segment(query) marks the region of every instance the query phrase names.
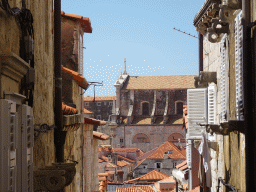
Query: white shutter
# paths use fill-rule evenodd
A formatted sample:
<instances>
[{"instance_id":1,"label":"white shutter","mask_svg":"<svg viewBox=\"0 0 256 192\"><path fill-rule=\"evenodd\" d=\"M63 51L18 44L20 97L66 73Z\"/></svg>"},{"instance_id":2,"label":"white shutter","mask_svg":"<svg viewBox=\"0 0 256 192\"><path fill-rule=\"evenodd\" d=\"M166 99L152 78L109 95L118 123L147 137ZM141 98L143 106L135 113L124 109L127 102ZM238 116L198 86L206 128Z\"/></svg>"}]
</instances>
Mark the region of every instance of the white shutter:
<instances>
[{"instance_id":1,"label":"white shutter","mask_svg":"<svg viewBox=\"0 0 256 192\"><path fill-rule=\"evenodd\" d=\"M4 99L0 99L0 191L16 191L17 173L16 158L17 138L18 116L16 112L16 103L12 101Z\"/></svg>"},{"instance_id":2,"label":"white shutter","mask_svg":"<svg viewBox=\"0 0 256 192\"><path fill-rule=\"evenodd\" d=\"M243 34L242 17L242 11L236 16L235 21L235 71L236 77L235 75L236 87L236 112L237 120L244 120L244 115L243 111L244 107L243 94L243 67L242 54L243 56L242 47Z\"/></svg>"},{"instance_id":3,"label":"white shutter","mask_svg":"<svg viewBox=\"0 0 256 192\"><path fill-rule=\"evenodd\" d=\"M186 139L201 139L201 131L205 129L205 126L201 126L196 124L198 123L207 124L208 117L207 116L207 88L199 88L195 89L188 89L187 92L187 97L188 123L188 130L187 134L188 138Z\"/></svg>"},{"instance_id":4,"label":"white shutter","mask_svg":"<svg viewBox=\"0 0 256 192\"><path fill-rule=\"evenodd\" d=\"M31 192L33 192L33 154L34 136L33 117L33 109L30 107L26 105L22 105L22 130L21 134L22 140L22 185L22 191Z\"/></svg>"},{"instance_id":5,"label":"white shutter","mask_svg":"<svg viewBox=\"0 0 256 192\"><path fill-rule=\"evenodd\" d=\"M215 83L211 83L208 88L208 124L216 124L216 102L217 104L216 100L217 96L216 98L216 85ZM215 140L215 134L214 132L212 136L209 132L208 134L208 140Z\"/></svg>"},{"instance_id":6,"label":"white shutter","mask_svg":"<svg viewBox=\"0 0 256 192\"><path fill-rule=\"evenodd\" d=\"M188 167L189 168L193 167L192 166L192 155L191 157L192 149L191 151L192 147L192 140L187 140L186 145L186 156Z\"/></svg>"},{"instance_id":7,"label":"white shutter","mask_svg":"<svg viewBox=\"0 0 256 192\"><path fill-rule=\"evenodd\" d=\"M221 80L220 84L221 88L221 122L226 122L227 120L227 91L228 93L227 86L228 81L227 74L228 71L227 66L227 35L225 34L222 38L220 45L221 64Z\"/></svg>"}]
</instances>

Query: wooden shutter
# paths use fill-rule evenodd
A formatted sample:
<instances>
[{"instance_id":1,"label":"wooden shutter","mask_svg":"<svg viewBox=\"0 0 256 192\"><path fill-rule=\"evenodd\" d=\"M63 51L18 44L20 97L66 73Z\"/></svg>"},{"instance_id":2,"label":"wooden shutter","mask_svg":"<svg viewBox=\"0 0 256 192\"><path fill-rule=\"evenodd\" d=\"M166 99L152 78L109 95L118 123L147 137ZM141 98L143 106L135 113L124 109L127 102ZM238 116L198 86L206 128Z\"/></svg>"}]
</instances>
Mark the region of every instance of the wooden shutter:
<instances>
[{"instance_id":1,"label":"wooden shutter","mask_svg":"<svg viewBox=\"0 0 256 192\"><path fill-rule=\"evenodd\" d=\"M228 81L227 74L228 71L227 66L227 35L225 34L222 38L220 45L220 49L221 63L221 80L220 84L221 88L221 122L223 122L227 121L227 91L228 93L227 86Z\"/></svg>"},{"instance_id":2,"label":"wooden shutter","mask_svg":"<svg viewBox=\"0 0 256 192\"><path fill-rule=\"evenodd\" d=\"M240 13L236 16L235 21L235 71L236 77L235 75L236 87L236 114L237 120L244 120L244 111L243 113L244 107L243 88L243 65L242 54L243 56L242 47L243 35L242 16L242 11L240 11Z\"/></svg>"},{"instance_id":3,"label":"wooden shutter","mask_svg":"<svg viewBox=\"0 0 256 192\"><path fill-rule=\"evenodd\" d=\"M16 103L12 101L4 99L0 99L0 191L16 191L17 175L16 157L17 141L18 118L18 116L16 112Z\"/></svg>"},{"instance_id":4,"label":"wooden shutter","mask_svg":"<svg viewBox=\"0 0 256 192\"><path fill-rule=\"evenodd\" d=\"M22 130L21 134L22 140L22 151L21 155L22 155L21 159L22 163L22 179L21 177L22 185L22 191L31 192L33 192L33 154L34 136L33 117L33 109L30 107L26 105L22 105Z\"/></svg>"},{"instance_id":5,"label":"wooden shutter","mask_svg":"<svg viewBox=\"0 0 256 192\"><path fill-rule=\"evenodd\" d=\"M207 113L207 88L199 88L195 89L188 89L187 92L187 104L188 116L188 124L187 139L201 139L201 131L205 129L205 126L201 126L196 123L198 123L207 124L208 120Z\"/></svg>"},{"instance_id":6,"label":"wooden shutter","mask_svg":"<svg viewBox=\"0 0 256 192\"><path fill-rule=\"evenodd\" d=\"M217 96L216 95L216 85L215 83L211 83L208 88L208 124L216 124L216 102L217 104L216 100ZM215 140L215 132L212 136L209 132L208 136L208 140Z\"/></svg>"}]
</instances>

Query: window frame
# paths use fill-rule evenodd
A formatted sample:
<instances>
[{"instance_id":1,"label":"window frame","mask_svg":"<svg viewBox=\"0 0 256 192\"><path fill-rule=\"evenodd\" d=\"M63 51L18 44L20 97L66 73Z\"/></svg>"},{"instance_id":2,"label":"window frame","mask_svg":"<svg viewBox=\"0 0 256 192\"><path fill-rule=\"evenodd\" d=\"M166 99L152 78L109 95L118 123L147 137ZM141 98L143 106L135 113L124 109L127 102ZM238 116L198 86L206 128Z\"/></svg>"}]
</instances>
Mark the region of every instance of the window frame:
<instances>
[{"instance_id":1,"label":"window frame","mask_svg":"<svg viewBox=\"0 0 256 192\"><path fill-rule=\"evenodd\" d=\"M155 168L157 169L161 169L162 167L162 162L155 162ZM157 165L160 165L160 168L157 167Z\"/></svg>"},{"instance_id":2,"label":"window frame","mask_svg":"<svg viewBox=\"0 0 256 192\"><path fill-rule=\"evenodd\" d=\"M102 102L97 102L97 106L102 106L101 103Z\"/></svg>"},{"instance_id":3,"label":"window frame","mask_svg":"<svg viewBox=\"0 0 256 192\"><path fill-rule=\"evenodd\" d=\"M85 102L85 107L88 107L89 106L89 102Z\"/></svg>"},{"instance_id":4,"label":"window frame","mask_svg":"<svg viewBox=\"0 0 256 192\"><path fill-rule=\"evenodd\" d=\"M176 100L178 101L175 101L175 114L178 115L183 115L183 110L184 102L180 100ZM182 103L182 113L180 114L177 113L178 109L178 103Z\"/></svg>"}]
</instances>

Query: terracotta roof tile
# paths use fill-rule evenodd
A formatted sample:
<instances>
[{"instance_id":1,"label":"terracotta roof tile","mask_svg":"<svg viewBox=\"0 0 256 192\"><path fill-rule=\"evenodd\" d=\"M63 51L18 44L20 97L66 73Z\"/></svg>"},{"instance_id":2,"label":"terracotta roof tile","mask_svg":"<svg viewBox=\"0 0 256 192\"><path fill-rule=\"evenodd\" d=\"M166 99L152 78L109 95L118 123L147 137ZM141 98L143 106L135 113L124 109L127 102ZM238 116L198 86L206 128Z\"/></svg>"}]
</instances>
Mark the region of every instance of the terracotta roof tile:
<instances>
[{"instance_id":1,"label":"terracotta roof tile","mask_svg":"<svg viewBox=\"0 0 256 192\"><path fill-rule=\"evenodd\" d=\"M197 76L195 75L169 75L167 76L129 76L128 80L126 84L123 89L129 89L135 90L137 89L142 90L155 89L153 90L160 89L158 90L169 89L181 89L194 88L194 76Z\"/></svg>"},{"instance_id":2,"label":"terracotta roof tile","mask_svg":"<svg viewBox=\"0 0 256 192\"><path fill-rule=\"evenodd\" d=\"M177 165L176 166L177 170L178 169L183 166L187 164L187 160L184 160L183 162Z\"/></svg>"},{"instance_id":3,"label":"terracotta roof tile","mask_svg":"<svg viewBox=\"0 0 256 192\"><path fill-rule=\"evenodd\" d=\"M171 192L175 192L176 190L175 191L176 182L173 178L173 176L171 176L169 177L164 179L156 182L154 183L155 187L156 188L158 192L162 192L166 191ZM159 187L159 182L174 183L174 185L173 190L160 190Z\"/></svg>"},{"instance_id":4,"label":"terracotta roof tile","mask_svg":"<svg viewBox=\"0 0 256 192\"><path fill-rule=\"evenodd\" d=\"M111 101L116 100L116 96L96 96L95 99L95 101ZM86 96L85 98L84 96L84 101L93 101L94 97L90 96Z\"/></svg>"},{"instance_id":5,"label":"terracotta roof tile","mask_svg":"<svg viewBox=\"0 0 256 192\"><path fill-rule=\"evenodd\" d=\"M67 105L63 102L62 103L62 107L63 115L69 115L78 114L78 110L75 108L71 107Z\"/></svg>"},{"instance_id":6,"label":"terracotta roof tile","mask_svg":"<svg viewBox=\"0 0 256 192\"><path fill-rule=\"evenodd\" d=\"M82 17L84 16L68 13L63 12L65 11L61 11L61 15L64 16L73 18L78 20L79 21L84 32L88 33L92 33L91 21L90 21L89 17Z\"/></svg>"},{"instance_id":7,"label":"terracotta roof tile","mask_svg":"<svg viewBox=\"0 0 256 192\"><path fill-rule=\"evenodd\" d=\"M110 137L109 136L103 133L98 132L94 131L93 132L93 138L99 139L102 140L106 140Z\"/></svg>"},{"instance_id":8,"label":"terracotta roof tile","mask_svg":"<svg viewBox=\"0 0 256 192\"><path fill-rule=\"evenodd\" d=\"M106 121L96 120L98 119L84 117L84 122L88 124L99 125L105 125L106 123Z\"/></svg>"},{"instance_id":9,"label":"terracotta roof tile","mask_svg":"<svg viewBox=\"0 0 256 192\"><path fill-rule=\"evenodd\" d=\"M129 162L133 163L137 162L132 159L125 157L121 155L117 154L119 160L119 158L120 158Z\"/></svg>"},{"instance_id":10,"label":"terracotta roof tile","mask_svg":"<svg viewBox=\"0 0 256 192\"><path fill-rule=\"evenodd\" d=\"M77 72L74 71L65 67L61 66L61 70L72 75L73 77L73 78L80 87L86 90L88 87L88 83L86 79Z\"/></svg>"},{"instance_id":11,"label":"terracotta roof tile","mask_svg":"<svg viewBox=\"0 0 256 192\"><path fill-rule=\"evenodd\" d=\"M149 151L142 155L137 158L138 161L143 160L145 159L156 151L159 147L159 146Z\"/></svg>"},{"instance_id":12,"label":"terracotta roof tile","mask_svg":"<svg viewBox=\"0 0 256 192\"><path fill-rule=\"evenodd\" d=\"M144 153L141 149L137 148L113 148L113 152L118 152L116 153L120 152L135 153L136 153L137 150L139 150L140 154L144 154Z\"/></svg>"},{"instance_id":13,"label":"terracotta roof tile","mask_svg":"<svg viewBox=\"0 0 256 192\"><path fill-rule=\"evenodd\" d=\"M133 183L139 181L154 180L161 180L166 178L170 176L155 170L152 171L140 177L130 180L123 182L126 183Z\"/></svg>"},{"instance_id":14,"label":"terracotta roof tile","mask_svg":"<svg viewBox=\"0 0 256 192\"><path fill-rule=\"evenodd\" d=\"M186 155L185 157L183 153L181 153L181 150L177 148L177 146L170 141L168 141L166 142L160 146L159 147L156 151L154 151L151 155L146 158L151 159L162 159L164 158L164 154L169 151L172 150L173 152L172 154L168 154L169 157L173 159L186 159Z\"/></svg>"},{"instance_id":15,"label":"terracotta roof tile","mask_svg":"<svg viewBox=\"0 0 256 192\"><path fill-rule=\"evenodd\" d=\"M193 189L186 192L200 192L200 186L198 186Z\"/></svg>"},{"instance_id":16,"label":"terracotta roof tile","mask_svg":"<svg viewBox=\"0 0 256 192\"><path fill-rule=\"evenodd\" d=\"M123 167L130 164L129 162L122 160L121 161L117 161L117 165L121 167Z\"/></svg>"},{"instance_id":17,"label":"terracotta roof tile","mask_svg":"<svg viewBox=\"0 0 256 192\"><path fill-rule=\"evenodd\" d=\"M90 111L89 110L84 108L84 113L94 113Z\"/></svg>"}]
</instances>

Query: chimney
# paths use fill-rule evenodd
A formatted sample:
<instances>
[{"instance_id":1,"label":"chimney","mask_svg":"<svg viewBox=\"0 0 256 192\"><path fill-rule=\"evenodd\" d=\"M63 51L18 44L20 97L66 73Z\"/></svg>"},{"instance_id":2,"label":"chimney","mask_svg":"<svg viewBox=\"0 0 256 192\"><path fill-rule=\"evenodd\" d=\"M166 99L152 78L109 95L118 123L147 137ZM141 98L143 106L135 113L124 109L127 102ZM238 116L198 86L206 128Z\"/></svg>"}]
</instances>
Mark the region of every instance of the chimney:
<instances>
[{"instance_id":1,"label":"chimney","mask_svg":"<svg viewBox=\"0 0 256 192\"><path fill-rule=\"evenodd\" d=\"M117 165L117 153L115 152L114 151L111 155L112 163L115 165Z\"/></svg>"}]
</instances>

